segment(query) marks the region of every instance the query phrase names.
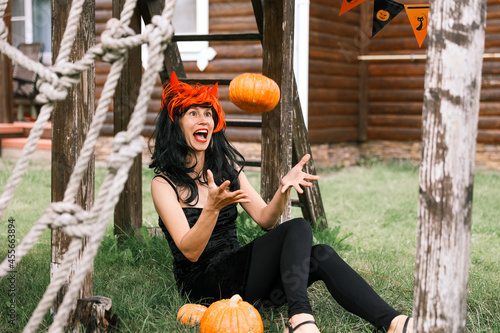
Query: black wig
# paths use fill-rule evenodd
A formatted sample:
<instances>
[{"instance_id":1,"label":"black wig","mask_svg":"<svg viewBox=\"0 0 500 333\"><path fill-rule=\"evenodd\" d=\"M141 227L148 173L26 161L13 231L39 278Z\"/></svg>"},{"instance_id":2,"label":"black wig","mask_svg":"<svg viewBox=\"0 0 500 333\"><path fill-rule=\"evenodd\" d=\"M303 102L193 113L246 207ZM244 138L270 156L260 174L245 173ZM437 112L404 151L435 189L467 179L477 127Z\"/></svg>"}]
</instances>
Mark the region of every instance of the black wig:
<instances>
[{"instance_id":1,"label":"black wig","mask_svg":"<svg viewBox=\"0 0 500 333\"><path fill-rule=\"evenodd\" d=\"M239 184L236 179L245 162L244 157L229 143L224 130L213 133L210 143L205 153L205 163L201 174L194 178L190 176L194 171L197 161L191 166L186 165L188 155L195 156L194 151L188 145L179 124L179 118L183 115L178 112L173 112L173 122L166 110L162 109L157 118L156 127L149 141L149 148L152 155L152 161L149 167L154 169L155 174L163 174L182 190L177 193L186 193L180 196L181 200L187 204L194 206L198 203L198 190L196 181L207 185L207 169L212 171L216 185L220 186L225 180L231 180L230 191L239 190ZM218 122L218 116L211 106L207 105L192 105L212 108L215 128Z\"/></svg>"}]
</instances>

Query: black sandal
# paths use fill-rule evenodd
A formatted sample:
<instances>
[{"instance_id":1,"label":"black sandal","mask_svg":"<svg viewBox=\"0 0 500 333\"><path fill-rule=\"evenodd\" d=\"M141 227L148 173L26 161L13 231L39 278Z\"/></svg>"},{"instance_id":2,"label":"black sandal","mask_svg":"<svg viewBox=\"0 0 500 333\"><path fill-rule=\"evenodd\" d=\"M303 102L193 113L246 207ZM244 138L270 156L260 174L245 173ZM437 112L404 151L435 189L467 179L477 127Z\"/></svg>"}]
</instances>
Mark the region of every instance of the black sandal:
<instances>
[{"instance_id":1,"label":"black sandal","mask_svg":"<svg viewBox=\"0 0 500 333\"><path fill-rule=\"evenodd\" d=\"M406 317L408 318L406 319L404 324L402 333L407 333L407 327L409 323L410 317Z\"/></svg>"},{"instance_id":2,"label":"black sandal","mask_svg":"<svg viewBox=\"0 0 500 333\"><path fill-rule=\"evenodd\" d=\"M295 329L297 329L301 326L307 324L312 324L316 325L316 322L313 320L308 320L310 321L305 321L295 326L295 328L293 328L290 322L288 322L284 325L289 329L289 333L293 333Z\"/></svg>"}]
</instances>

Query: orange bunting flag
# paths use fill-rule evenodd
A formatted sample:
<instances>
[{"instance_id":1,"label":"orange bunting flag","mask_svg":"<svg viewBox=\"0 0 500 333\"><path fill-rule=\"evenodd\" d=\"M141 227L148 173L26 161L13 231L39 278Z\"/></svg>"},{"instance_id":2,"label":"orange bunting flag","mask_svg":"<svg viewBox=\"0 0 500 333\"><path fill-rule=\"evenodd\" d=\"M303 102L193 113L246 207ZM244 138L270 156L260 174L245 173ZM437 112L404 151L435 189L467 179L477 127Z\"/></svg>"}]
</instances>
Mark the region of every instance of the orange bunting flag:
<instances>
[{"instance_id":1,"label":"orange bunting flag","mask_svg":"<svg viewBox=\"0 0 500 333\"><path fill-rule=\"evenodd\" d=\"M366 0L343 0L339 16L348 11L352 9L358 5L365 1Z\"/></svg>"},{"instance_id":2,"label":"orange bunting flag","mask_svg":"<svg viewBox=\"0 0 500 333\"><path fill-rule=\"evenodd\" d=\"M382 29L395 17L404 9L404 5L392 0L375 0L374 3L373 21L372 32L372 37L374 36Z\"/></svg>"},{"instance_id":3,"label":"orange bunting flag","mask_svg":"<svg viewBox=\"0 0 500 333\"><path fill-rule=\"evenodd\" d=\"M428 21L429 5L405 5L405 9L416 38L420 48L427 34Z\"/></svg>"}]
</instances>

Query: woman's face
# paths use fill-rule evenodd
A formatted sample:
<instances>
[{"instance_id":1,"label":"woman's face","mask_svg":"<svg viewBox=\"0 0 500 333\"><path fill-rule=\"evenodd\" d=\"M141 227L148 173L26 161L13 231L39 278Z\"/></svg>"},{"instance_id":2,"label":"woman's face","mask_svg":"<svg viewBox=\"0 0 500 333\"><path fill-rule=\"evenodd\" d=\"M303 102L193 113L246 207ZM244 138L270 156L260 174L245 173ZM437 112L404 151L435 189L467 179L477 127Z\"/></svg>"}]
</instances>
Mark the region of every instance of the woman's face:
<instances>
[{"instance_id":1,"label":"woman's face","mask_svg":"<svg viewBox=\"0 0 500 333\"><path fill-rule=\"evenodd\" d=\"M195 152L204 151L208 148L213 133L214 127L213 110L210 108L195 106L188 109L185 113L180 116L179 121L180 127L185 137L187 143Z\"/></svg>"}]
</instances>

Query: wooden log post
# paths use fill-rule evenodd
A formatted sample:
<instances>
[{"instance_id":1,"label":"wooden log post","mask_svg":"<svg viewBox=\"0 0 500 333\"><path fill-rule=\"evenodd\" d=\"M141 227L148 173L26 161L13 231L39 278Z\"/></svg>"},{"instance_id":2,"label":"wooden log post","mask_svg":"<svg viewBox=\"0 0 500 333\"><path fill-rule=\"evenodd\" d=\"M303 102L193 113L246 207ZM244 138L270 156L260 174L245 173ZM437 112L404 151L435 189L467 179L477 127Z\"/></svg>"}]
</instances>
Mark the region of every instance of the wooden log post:
<instances>
[{"instance_id":1,"label":"wooden log post","mask_svg":"<svg viewBox=\"0 0 500 333\"><path fill-rule=\"evenodd\" d=\"M61 201L64 197L64 193L85 138L85 134L90 126L95 105L95 67L82 73L80 83L70 89L66 100L55 103L52 119L52 159L51 184L52 188L51 197L52 202ZM71 54L70 61L81 59L87 50L95 44L95 0L89 0L83 6L82 15L76 38ZM53 61L54 63L60 50L60 45L68 17L72 1L62 1L52 1L52 39ZM61 263L70 243L71 238L59 230L52 230L51 239L51 277L53 277ZM92 157L75 202L84 209L89 210L93 204L94 196L94 160ZM79 294L79 298L91 297L93 293L93 269L91 269L85 279L81 290ZM57 312L59 302L53 305L53 311ZM72 271L67 281L71 280Z\"/></svg>"},{"instance_id":2,"label":"wooden log post","mask_svg":"<svg viewBox=\"0 0 500 333\"><path fill-rule=\"evenodd\" d=\"M111 315L112 299L100 296L94 296L94 297L82 299L78 299L74 315L66 332L79 333L83 331L96 333L113 332L118 332L119 321L117 314Z\"/></svg>"},{"instance_id":3,"label":"wooden log post","mask_svg":"<svg viewBox=\"0 0 500 333\"><path fill-rule=\"evenodd\" d=\"M114 234L118 236L121 241L125 236L141 237L140 230L142 226L142 156L138 155L135 159L129 171L129 175L114 211ZM113 101L114 125L114 134L126 130L135 106L140 87L142 74L141 55L141 47L136 47L128 51L128 61L123 69L115 92ZM135 32L140 33L141 27L141 17L137 7L129 25ZM125 4L125 0L113 0L113 17L118 18Z\"/></svg>"},{"instance_id":4,"label":"wooden log post","mask_svg":"<svg viewBox=\"0 0 500 333\"><path fill-rule=\"evenodd\" d=\"M261 194L265 201L269 202L280 184L281 178L291 169L292 159L292 130L294 110L293 101L293 84L294 80L293 63L293 55L294 3L290 0L278 0L274 1L264 1L263 6L264 19L263 23L263 74L275 80L281 89L281 99L275 109L262 115L262 143ZM291 218L291 206L289 202L278 224Z\"/></svg>"},{"instance_id":5,"label":"wooden log post","mask_svg":"<svg viewBox=\"0 0 500 333\"><path fill-rule=\"evenodd\" d=\"M0 123L9 123L13 122L14 118L13 111L13 103L12 62L9 57L1 53L0 54ZM3 18L9 34L8 37L8 41L11 42L11 19L10 8L11 6L9 1ZM1 151L1 145L0 148Z\"/></svg>"},{"instance_id":6,"label":"wooden log post","mask_svg":"<svg viewBox=\"0 0 500 333\"><path fill-rule=\"evenodd\" d=\"M457 1L451 0L432 0L430 6L428 44L423 115L423 142L422 163L420 168L417 248L415 278L414 315L416 319L416 332L466 332L467 291L470 244L470 236L475 156L485 32L486 0Z\"/></svg>"},{"instance_id":7,"label":"wooden log post","mask_svg":"<svg viewBox=\"0 0 500 333\"><path fill-rule=\"evenodd\" d=\"M311 154L311 159L304 167L304 171L310 174L316 174L316 171L314 161L308 139L308 135L300 103L295 77L293 81L294 103L292 143L292 163L294 164L298 163L305 154ZM322 230L328 227L326 215L323 204L318 182L313 182L312 187L305 187L303 195L299 195L299 202L300 202L304 219L314 228Z\"/></svg>"}]
</instances>

